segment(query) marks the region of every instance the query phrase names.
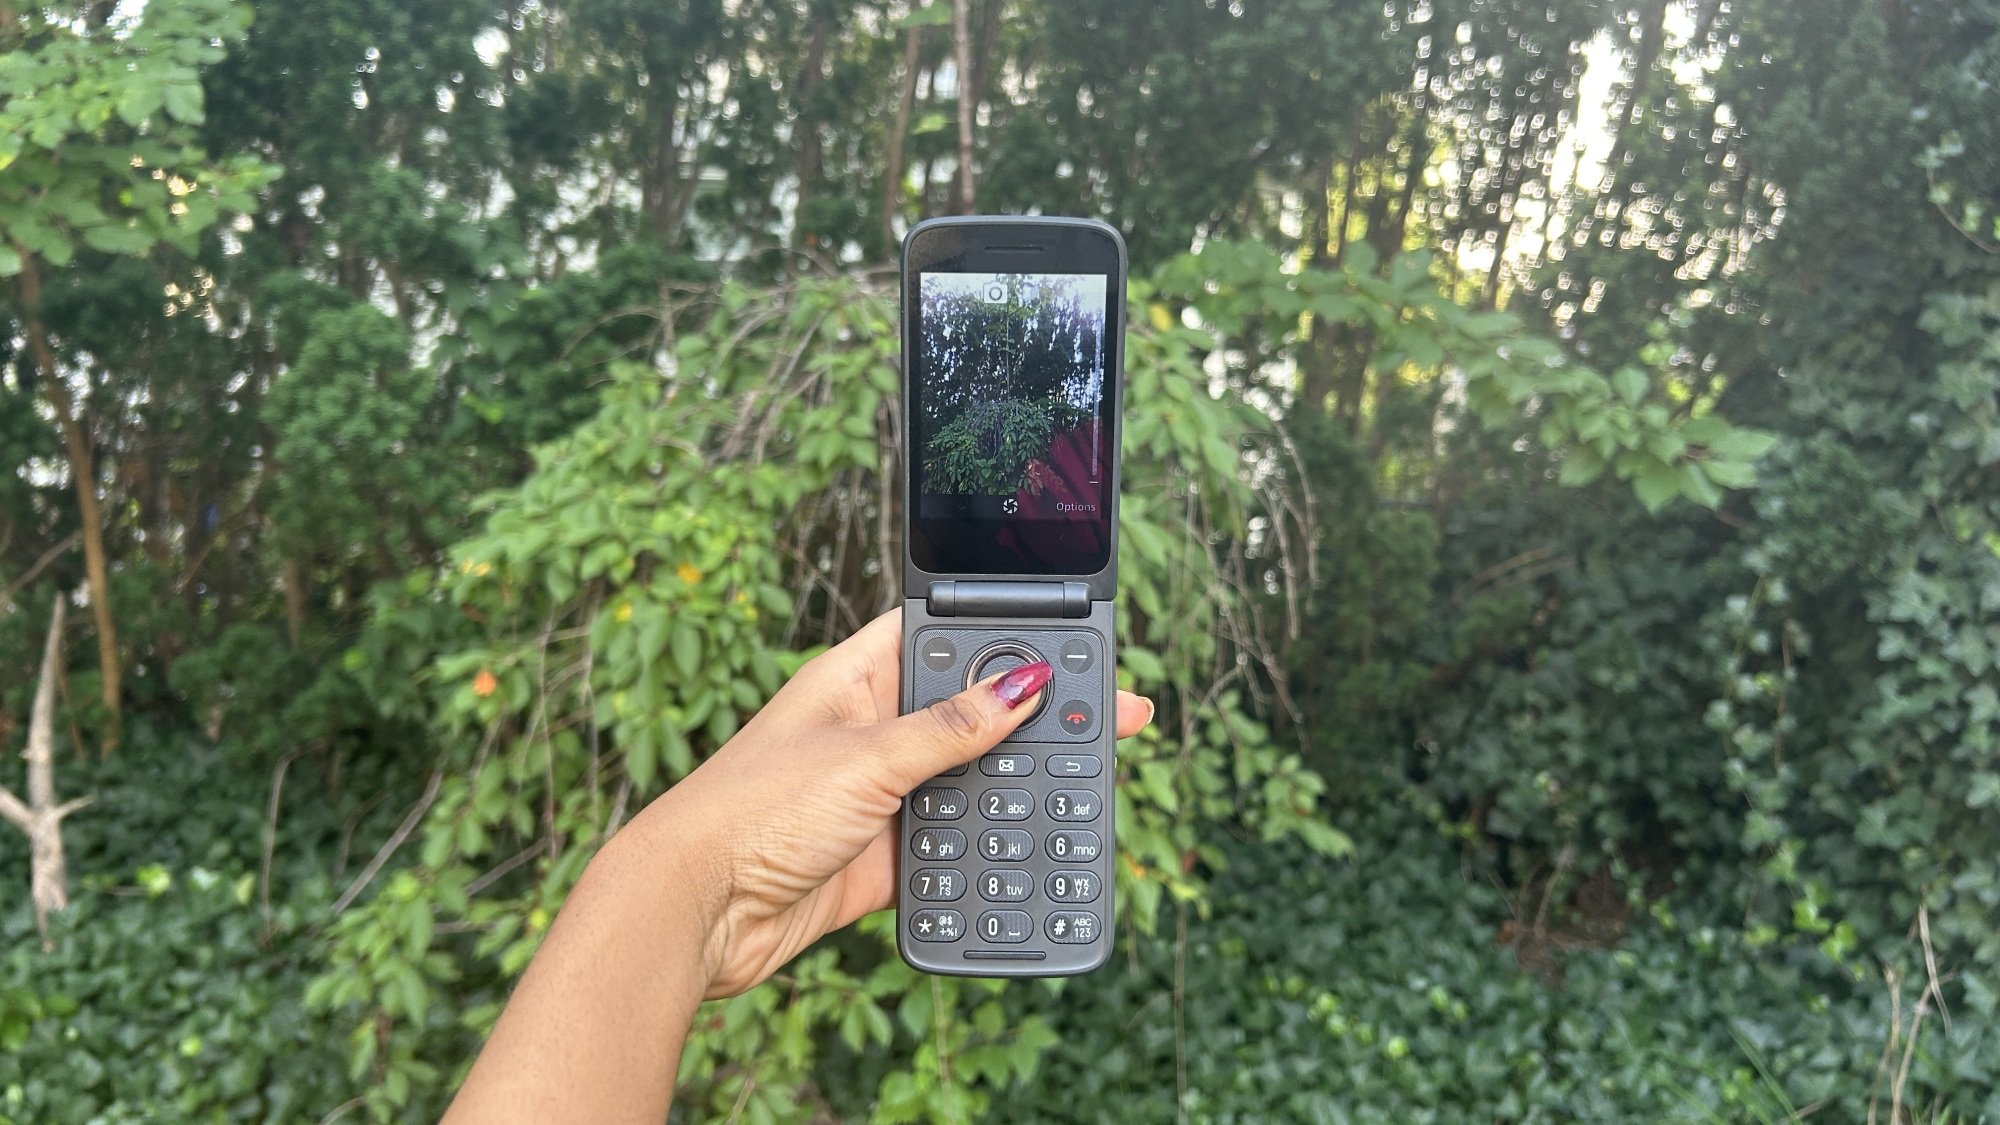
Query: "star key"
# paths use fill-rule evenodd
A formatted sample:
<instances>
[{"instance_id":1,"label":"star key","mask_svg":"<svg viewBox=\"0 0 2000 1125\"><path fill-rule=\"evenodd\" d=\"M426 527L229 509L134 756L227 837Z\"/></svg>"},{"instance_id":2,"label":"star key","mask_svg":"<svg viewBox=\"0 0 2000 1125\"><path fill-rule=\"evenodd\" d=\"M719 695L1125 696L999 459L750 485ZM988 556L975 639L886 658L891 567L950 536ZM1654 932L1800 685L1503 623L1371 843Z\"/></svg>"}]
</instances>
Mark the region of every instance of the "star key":
<instances>
[{"instance_id":1,"label":"star key","mask_svg":"<svg viewBox=\"0 0 2000 1125\"><path fill-rule=\"evenodd\" d=\"M925 942L952 942L960 939L963 923L962 915L952 910L933 909L915 912L909 920L910 934L915 940Z\"/></svg>"}]
</instances>

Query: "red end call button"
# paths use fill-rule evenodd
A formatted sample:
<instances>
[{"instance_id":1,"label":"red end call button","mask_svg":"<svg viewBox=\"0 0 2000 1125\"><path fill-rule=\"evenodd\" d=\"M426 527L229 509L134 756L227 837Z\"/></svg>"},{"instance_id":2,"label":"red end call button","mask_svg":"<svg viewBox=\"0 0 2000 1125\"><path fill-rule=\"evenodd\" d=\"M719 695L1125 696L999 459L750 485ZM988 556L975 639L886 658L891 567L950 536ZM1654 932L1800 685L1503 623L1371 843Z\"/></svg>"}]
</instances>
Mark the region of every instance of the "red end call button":
<instances>
[{"instance_id":1,"label":"red end call button","mask_svg":"<svg viewBox=\"0 0 2000 1125\"><path fill-rule=\"evenodd\" d=\"M1081 736L1089 734L1093 728L1095 719L1094 712L1089 704L1080 700L1072 700L1061 703L1056 710L1058 720L1063 730L1069 734Z\"/></svg>"}]
</instances>

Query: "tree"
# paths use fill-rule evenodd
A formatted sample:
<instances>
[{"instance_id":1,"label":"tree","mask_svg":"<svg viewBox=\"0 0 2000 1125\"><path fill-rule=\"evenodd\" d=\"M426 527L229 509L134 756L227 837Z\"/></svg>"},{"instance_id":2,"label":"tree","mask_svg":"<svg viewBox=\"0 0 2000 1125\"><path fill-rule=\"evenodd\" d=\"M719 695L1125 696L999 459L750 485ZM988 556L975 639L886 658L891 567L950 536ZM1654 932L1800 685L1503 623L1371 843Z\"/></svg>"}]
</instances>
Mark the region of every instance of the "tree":
<instances>
[{"instance_id":1,"label":"tree","mask_svg":"<svg viewBox=\"0 0 2000 1125\"><path fill-rule=\"evenodd\" d=\"M27 764L26 802L0 783L0 818L13 824L28 837L31 848L31 895L45 950L51 946L48 930L49 916L68 907L68 877L61 830L62 820L91 802L89 796L58 802L54 780L54 719L56 683L62 672L62 633L66 606L63 594L55 597L33 702L24 757Z\"/></svg>"},{"instance_id":2,"label":"tree","mask_svg":"<svg viewBox=\"0 0 2000 1125\"><path fill-rule=\"evenodd\" d=\"M194 141L204 115L199 69L222 57L220 43L240 39L249 10L228 0L168 0L122 18L95 4L69 13L38 7L22 16L0 7L6 49L0 64L0 277L16 278L13 311L28 341L30 367L17 368L17 380L40 390L61 434L80 517L91 607L97 632L101 701L106 713L105 753L119 743L122 659L112 604L110 569L91 406L116 411L117 405L90 402L91 357L66 354L46 322L47 275L71 266L78 254L141 258L163 245L191 254L201 231L251 203L248 193L266 174L261 164L246 155L211 163Z\"/></svg>"}]
</instances>

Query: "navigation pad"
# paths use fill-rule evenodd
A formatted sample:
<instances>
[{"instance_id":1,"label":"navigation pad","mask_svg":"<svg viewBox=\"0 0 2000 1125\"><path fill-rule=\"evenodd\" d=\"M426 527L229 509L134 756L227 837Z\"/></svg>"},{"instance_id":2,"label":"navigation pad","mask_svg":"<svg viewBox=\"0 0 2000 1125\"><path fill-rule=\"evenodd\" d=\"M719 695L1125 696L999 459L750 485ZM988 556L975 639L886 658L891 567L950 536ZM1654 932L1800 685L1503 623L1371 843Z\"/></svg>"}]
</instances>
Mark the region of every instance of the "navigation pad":
<instances>
[{"instance_id":1,"label":"navigation pad","mask_svg":"<svg viewBox=\"0 0 2000 1125\"><path fill-rule=\"evenodd\" d=\"M910 667L914 697L921 705L965 691L972 683L1037 660L1048 660L1054 676L1038 701L1036 713L1010 736L1008 742L1090 742L1098 735L1097 701L1103 700L1106 670L1100 652L1101 638L1088 631L1056 629L1014 631L930 628L915 637L917 658Z\"/></svg>"}]
</instances>

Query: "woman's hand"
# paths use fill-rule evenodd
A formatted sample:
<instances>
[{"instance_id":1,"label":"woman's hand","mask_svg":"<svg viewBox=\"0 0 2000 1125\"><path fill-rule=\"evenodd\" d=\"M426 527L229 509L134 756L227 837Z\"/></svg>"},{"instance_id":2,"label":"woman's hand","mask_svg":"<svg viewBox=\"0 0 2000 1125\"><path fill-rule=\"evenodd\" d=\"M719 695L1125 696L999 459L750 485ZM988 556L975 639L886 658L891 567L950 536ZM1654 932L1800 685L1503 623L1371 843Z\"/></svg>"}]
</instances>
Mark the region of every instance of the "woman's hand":
<instances>
[{"instance_id":1,"label":"woman's hand","mask_svg":"<svg viewBox=\"0 0 2000 1125\"><path fill-rule=\"evenodd\" d=\"M701 891L712 917L706 967L708 998L737 995L765 979L819 937L893 902L896 843L894 819L904 795L946 769L970 761L995 746L1032 713L1035 694L1047 680L1047 665L1023 667L909 716L898 716L902 612L893 610L805 666L721 751L644 812L640 819L660 821L662 834L700 845L707 855ZM1116 720L1118 738L1134 735L1151 719L1152 704L1135 694L1119 692Z\"/></svg>"},{"instance_id":2,"label":"woman's hand","mask_svg":"<svg viewBox=\"0 0 2000 1125\"><path fill-rule=\"evenodd\" d=\"M588 866L501 1018L448 1115L447 1121L661 1121L668 1109L681 1045L698 1002L741 992L762 981L824 934L893 902L896 816L902 797L921 783L994 747L1025 720L1048 673L1046 664L1017 669L912 715L898 716L902 616L896 610L809 663L721 750L622 829ZM1142 730L1154 712L1149 700L1120 691L1114 728L1121 739Z\"/></svg>"}]
</instances>

